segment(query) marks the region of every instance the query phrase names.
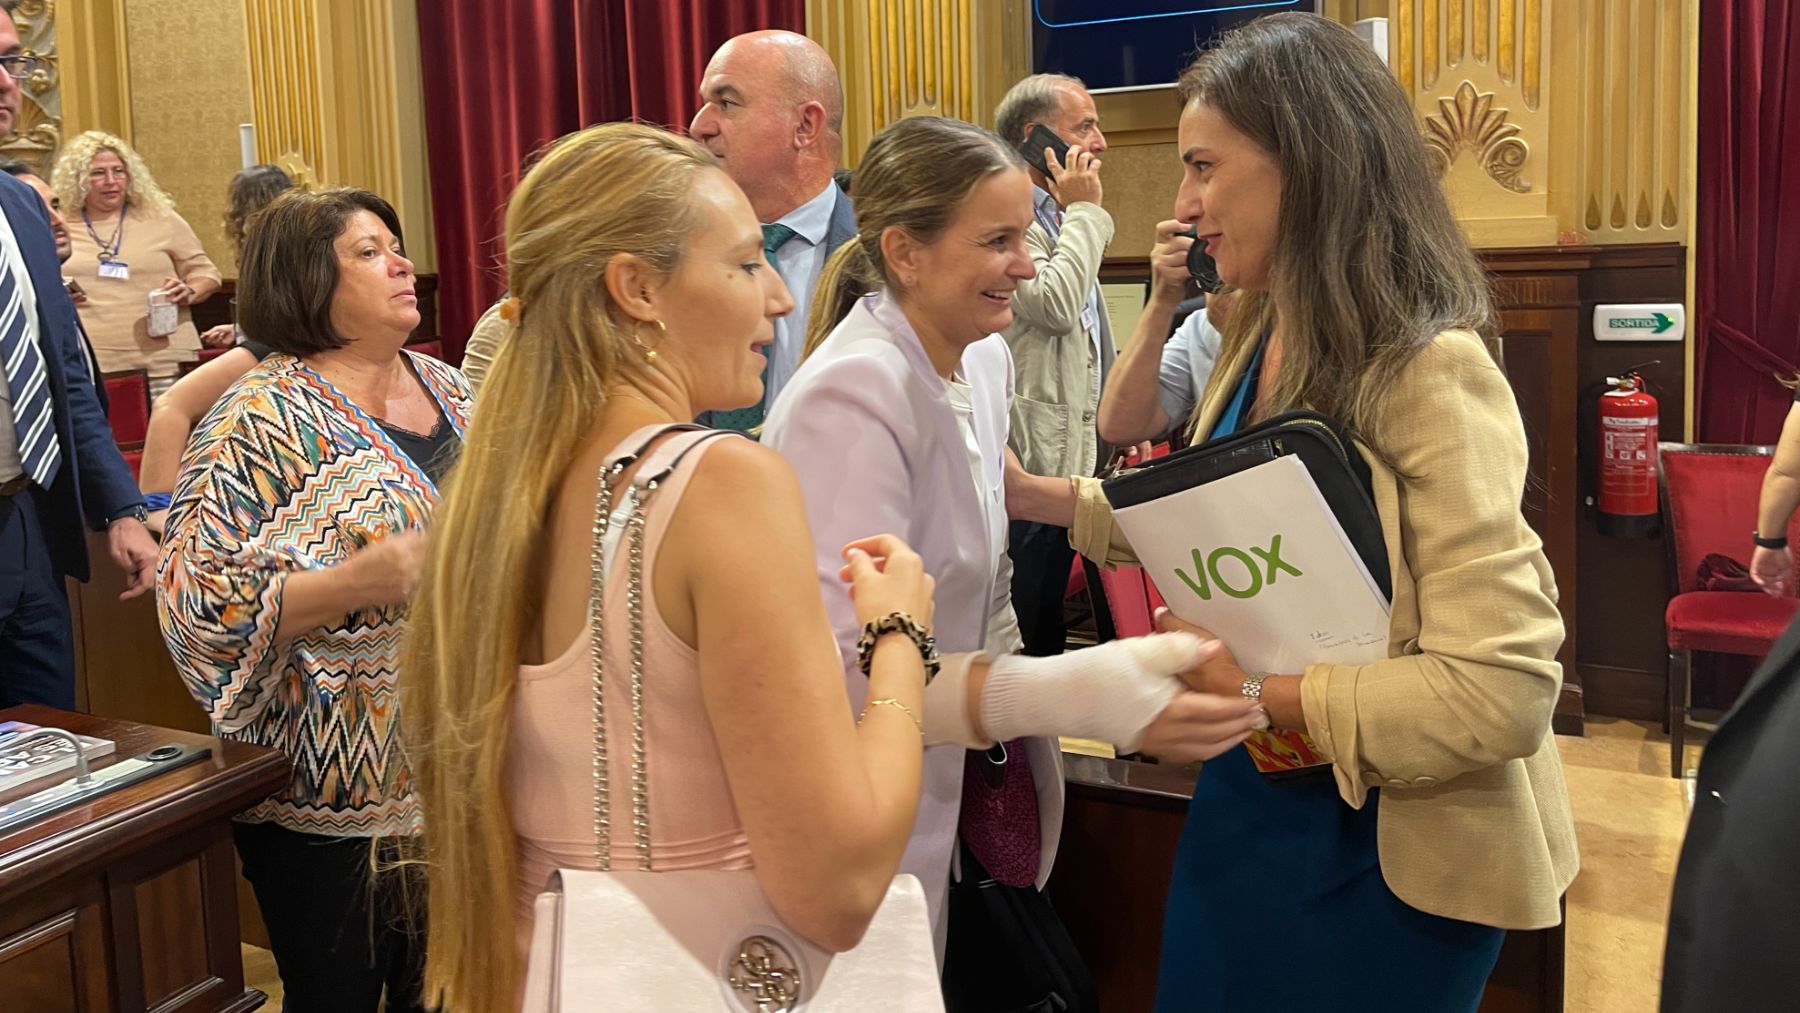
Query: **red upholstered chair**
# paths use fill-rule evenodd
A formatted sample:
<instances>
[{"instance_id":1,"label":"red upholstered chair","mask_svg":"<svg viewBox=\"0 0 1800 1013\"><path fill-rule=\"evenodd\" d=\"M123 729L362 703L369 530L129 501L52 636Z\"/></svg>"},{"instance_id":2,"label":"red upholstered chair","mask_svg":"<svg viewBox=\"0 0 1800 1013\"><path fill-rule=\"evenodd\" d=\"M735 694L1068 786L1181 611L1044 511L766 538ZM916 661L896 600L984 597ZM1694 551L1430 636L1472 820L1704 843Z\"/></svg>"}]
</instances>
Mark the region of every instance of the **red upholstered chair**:
<instances>
[{"instance_id":1,"label":"red upholstered chair","mask_svg":"<svg viewBox=\"0 0 1800 1013\"><path fill-rule=\"evenodd\" d=\"M236 346L228 346L223 348L209 348L203 347L197 350L197 354L193 364L197 366L226 353Z\"/></svg>"},{"instance_id":2,"label":"red upholstered chair","mask_svg":"<svg viewBox=\"0 0 1800 1013\"><path fill-rule=\"evenodd\" d=\"M142 440L119 444L119 449L133 476L134 480L139 478L144 444Z\"/></svg>"},{"instance_id":3,"label":"red upholstered chair","mask_svg":"<svg viewBox=\"0 0 1800 1013\"><path fill-rule=\"evenodd\" d=\"M1774 452L1771 446L1659 443L1659 481L1663 524L1668 551L1670 597L1665 614L1669 654L1668 703L1672 777L1682 777L1685 732L1690 724L1709 727L1688 717L1691 700L1691 653L1696 650L1749 656L1760 661L1800 610L1791 588L1787 597L1774 598L1758 590L1709 590L1701 584L1701 569L1708 556L1719 554L1749 564L1761 484ZM1790 521L1789 536L1800 544L1800 523Z\"/></svg>"},{"instance_id":4,"label":"red upholstered chair","mask_svg":"<svg viewBox=\"0 0 1800 1013\"><path fill-rule=\"evenodd\" d=\"M405 346L406 350L419 354L425 355L444 361L443 345L441 339L431 339L431 340L412 343Z\"/></svg>"},{"instance_id":5,"label":"red upholstered chair","mask_svg":"<svg viewBox=\"0 0 1800 1013\"><path fill-rule=\"evenodd\" d=\"M150 399L146 369L102 373L102 379L109 402L108 420L117 444L140 443L145 439L150 411Z\"/></svg>"}]
</instances>

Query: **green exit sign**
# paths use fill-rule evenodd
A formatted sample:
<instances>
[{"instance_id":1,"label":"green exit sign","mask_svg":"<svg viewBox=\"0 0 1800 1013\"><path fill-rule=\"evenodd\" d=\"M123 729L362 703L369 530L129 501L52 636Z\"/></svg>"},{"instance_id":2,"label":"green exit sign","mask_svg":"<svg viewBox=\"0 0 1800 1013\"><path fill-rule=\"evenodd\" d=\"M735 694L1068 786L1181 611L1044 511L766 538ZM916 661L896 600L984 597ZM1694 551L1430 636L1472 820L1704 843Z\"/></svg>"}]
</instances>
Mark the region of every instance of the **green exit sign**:
<instances>
[{"instance_id":1,"label":"green exit sign","mask_svg":"<svg viewBox=\"0 0 1800 1013\"><path fill-rule=\"evenodd\" d=\"M1599 341L1643 341L1662 342L1681 341L1685 333L1685 307L1678 303L1661 304L1603 304L1596 307L1593 320L1594 336Z\"/></svg>"}]
</instances>

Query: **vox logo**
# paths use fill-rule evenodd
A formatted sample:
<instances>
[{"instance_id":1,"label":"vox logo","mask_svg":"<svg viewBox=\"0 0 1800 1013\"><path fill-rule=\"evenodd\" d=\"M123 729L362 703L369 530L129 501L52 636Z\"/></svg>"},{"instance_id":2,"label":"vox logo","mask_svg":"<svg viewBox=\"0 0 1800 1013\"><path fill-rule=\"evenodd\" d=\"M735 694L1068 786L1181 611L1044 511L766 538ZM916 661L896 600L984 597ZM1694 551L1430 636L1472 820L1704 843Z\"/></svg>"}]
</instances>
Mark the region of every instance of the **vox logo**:
<instances>
[{"instance_id":1,"label":"vox logo","mask_svg":"<svg viewBox=\"0 0 1800 1013\"><path fill-rule=\"evenodd\" d=\"M1255 597L1265 587L1275 584L1280 573L1285 572L1295 577L1303 576L1303 572L1280 556L1281 535L1273 535L1268 548L1249 547L1248 551L1234 547L1219 547L1206 554L1200 547L1192 549L1193 575L1178 566L1175 573L1202 600L1211 601L1214 588L1233 598L1246 599ZM1221 561L1233 561L1238 565L1221 568Z\"/></svg>"}]
</instances>

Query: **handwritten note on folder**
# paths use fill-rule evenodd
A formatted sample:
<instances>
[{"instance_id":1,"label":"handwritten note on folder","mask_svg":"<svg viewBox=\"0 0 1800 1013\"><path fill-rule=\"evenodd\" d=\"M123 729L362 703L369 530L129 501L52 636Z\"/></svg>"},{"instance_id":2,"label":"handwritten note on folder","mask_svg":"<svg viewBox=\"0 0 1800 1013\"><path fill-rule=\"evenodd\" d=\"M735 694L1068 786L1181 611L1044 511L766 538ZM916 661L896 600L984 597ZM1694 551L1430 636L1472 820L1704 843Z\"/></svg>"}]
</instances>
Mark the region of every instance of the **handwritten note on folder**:
<instances>
[{"instance_id":1,"label":"handwritten note on folder","mask_svg":"<svg viewBox=\"0 0 1800 1013\"><path fill-rule=\"evenodd\" d=\"M1298 457L1292 455L1152 501L1116 510L1115 518L1174 614L1211 631L1224 641L1246 671L1296 675L1315 663L1363 664L1386 658L1390 607ZM1245 743L1259 771L1270 773L1326 763L1307 737L1301 732L1262 732Z\"/></svg>"}]
</instances>

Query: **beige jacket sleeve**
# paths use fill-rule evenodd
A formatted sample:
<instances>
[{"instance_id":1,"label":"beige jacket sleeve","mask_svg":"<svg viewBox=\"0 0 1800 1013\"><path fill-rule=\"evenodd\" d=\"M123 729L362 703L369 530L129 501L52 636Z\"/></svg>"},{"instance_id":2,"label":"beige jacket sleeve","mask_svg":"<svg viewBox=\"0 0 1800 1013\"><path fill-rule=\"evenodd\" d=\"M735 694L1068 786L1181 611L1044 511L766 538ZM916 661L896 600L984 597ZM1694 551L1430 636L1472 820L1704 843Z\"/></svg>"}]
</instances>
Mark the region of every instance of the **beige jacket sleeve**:
<instances>
[{"instance_id":1,"label":"beige jacket sleeve","mask_svg":"<svg viewBox=\"0 0 1800 1013\"><path fill-rule=\"evenodd\" d=\"M1071 480L1075 485L1077 499L1074 522L1069 531L1069 544L1083 556L1108 569L1124 566L1139 566L1140 562L1125 535L1114 523L1111 506L1103 494L1101 479L1075 476Z\"/></svg>"},{"instance_id":2,"label":"beige jacket sleeve","mask_svg":"<svg viewBox=\"0 0 1800 1013\"><path fill-rule=\"evenodd\" d=\"M500 344L510 325L500 314L500 303L496 302L478 319L465 346L461 369L472 389L478 393Z\"/></svg>"},{"instance_id":3,"label":"beige jacket sleeve","mask_svg":"<svg viewBox=\"0 0 1800 1013\"><path fill-rule=\"evenodd\" d=\"M1101 206L1079 201L1065 210L1059 236L1054 242L1036 222L1026 232L1027 244L1037 271L1035 277L1020 282L1014 299L1015 312L1026 326L1042 334L1067 334L1080 326L1082 312L1096 282L1105 250L1114 233L1114 220Z\"/></svg>"},{"instance_id":4,"label":"beige jacket sleeve","mask_svg":"<svg viewBox=\"0 0 1800 1013\"><path fill-rule=\"evenodd\" d=\"M1340 792L1349 804L1360 807L1370 786L1423 788L1539 751L1547 735L1562 679L1555 657L1564 637L1552 575L1537 535L1526 525L1520 506L1527 470L1527 447L1522 422L1509 384L1473 334L1448 331L1404 369L1389 397L1381 438L1396 471L1377 478L1376 494L1395 569L1391 658L1367 665L1311 665L1301 679L1302 700L1308 733L1333 760Z\"/></svg>"},{"instance_id":5,"label":"beige jacket sleeve","mask_svg":"<svg viewBox=\"0 0 1800 1013\"><path fill-rule=\"evenodd\" d=\"M222 283L222 273L206 254L200 240L186 221L173 211L168 214L167 231L168 253L177 275L184 283L190 285L197 279L208 278L217 283Z\"/></svg>"}]
</instances>

